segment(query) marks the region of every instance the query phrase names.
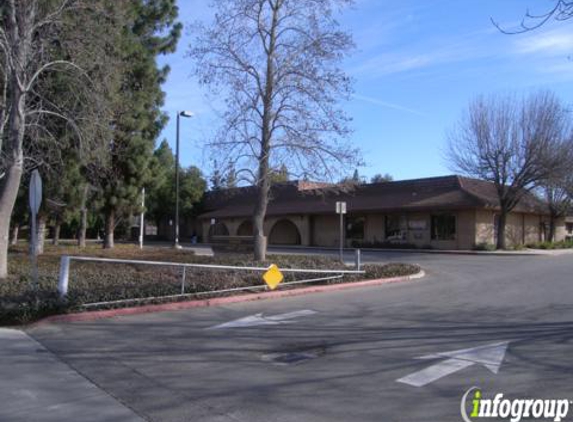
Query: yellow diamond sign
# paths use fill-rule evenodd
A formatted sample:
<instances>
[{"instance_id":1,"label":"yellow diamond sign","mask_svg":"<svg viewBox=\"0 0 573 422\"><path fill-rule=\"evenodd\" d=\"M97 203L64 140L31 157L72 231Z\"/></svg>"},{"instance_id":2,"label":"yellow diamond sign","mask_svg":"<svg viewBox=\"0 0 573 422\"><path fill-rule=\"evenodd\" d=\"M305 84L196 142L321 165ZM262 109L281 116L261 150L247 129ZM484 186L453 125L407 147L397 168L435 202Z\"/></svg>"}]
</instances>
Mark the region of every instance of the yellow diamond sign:
<instances>
[{"instance_id":1,"label":"yellow diamond sign","mask_svg":"<svg viewBox=\"0 0 573 422\"><path fill-rule=\"evenodd\" d=\"M276 289L281 282L283 281L284 277L278 267L274 264L272 264L267 271L263 274L263 279L270 288L272 290Z\"/></svg>"}]
</instances>

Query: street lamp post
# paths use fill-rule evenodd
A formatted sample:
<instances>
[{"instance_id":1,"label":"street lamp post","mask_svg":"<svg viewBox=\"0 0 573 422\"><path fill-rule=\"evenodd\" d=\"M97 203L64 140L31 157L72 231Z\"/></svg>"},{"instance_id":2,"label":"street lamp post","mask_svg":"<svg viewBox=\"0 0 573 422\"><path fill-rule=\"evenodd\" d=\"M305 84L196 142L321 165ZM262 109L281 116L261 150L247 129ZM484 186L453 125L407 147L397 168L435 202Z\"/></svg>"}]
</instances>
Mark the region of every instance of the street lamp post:
<instances>
[{"instance_id":1,"label":"street lamp post","mask_svg":"<svg viewBox=\"0 0 573 422\"><path fill-rule=\"evenodd\" d=\"M174 248L180 248L179 241L179 156L180 134L180 117L185 117L189 118L193 117L193 113L189 111L181 111L177 113L176 136L176 168L175 177L176 199L175 219L174 236Z\"/></svg>"}]
</instances>

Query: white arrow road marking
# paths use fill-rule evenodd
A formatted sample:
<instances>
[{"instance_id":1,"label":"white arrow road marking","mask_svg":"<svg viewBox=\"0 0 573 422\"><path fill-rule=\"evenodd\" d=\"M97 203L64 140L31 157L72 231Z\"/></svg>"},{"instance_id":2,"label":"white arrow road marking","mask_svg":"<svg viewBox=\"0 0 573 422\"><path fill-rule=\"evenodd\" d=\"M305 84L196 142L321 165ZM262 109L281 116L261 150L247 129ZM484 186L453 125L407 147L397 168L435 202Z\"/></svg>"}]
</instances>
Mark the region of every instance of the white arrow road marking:
<instances>
[{"instance_id":1,"label":"white arrow road marking","mask_svg":"<svg viewBox=\"0 0 573 422\"><path fill-rule=\"evenodd\" d=\"M214 326L206 329L208 329L242 328L247 327L269 325L274 325L285 324L295 322L291 320L301 317L308 316L318 313L311 310L302 310L283 314L271 316L265 316L261 313Z\"/></svg>"},{"instance_id":2,"label":"white arrow road marking","mask_svg":"<svg viewBox=\"0 0 573 422\"><path fill-rule=\"evenodd\" d=\"M467 367L477 364L484 366L493 373L497 374L505 355L509 341L500 342L471 348L433 354L420 357L417 359L430 359L449 358L439 363L399 379L396 381L416 387L424 386Z\"/></svg>"}]
</instances>

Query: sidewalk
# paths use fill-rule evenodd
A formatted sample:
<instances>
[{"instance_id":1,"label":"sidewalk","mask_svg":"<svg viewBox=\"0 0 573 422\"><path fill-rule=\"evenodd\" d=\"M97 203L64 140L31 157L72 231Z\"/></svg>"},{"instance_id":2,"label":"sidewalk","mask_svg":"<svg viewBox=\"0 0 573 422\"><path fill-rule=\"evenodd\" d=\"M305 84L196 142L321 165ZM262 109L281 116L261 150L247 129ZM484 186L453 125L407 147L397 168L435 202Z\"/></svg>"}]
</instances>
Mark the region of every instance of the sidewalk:
<instances>
[{"instance_id":1,"label":"sidewalk","mask_svg":"<svg viewBox=\"0 0 573 422\"><path fill-rule=\"evenodd\" d=\"M0 395L2 403L0 407L0 421L24 422L140 422L144 420L65 364L41 345L22 331L0 328Z\"/></svg>"}]
</instances>

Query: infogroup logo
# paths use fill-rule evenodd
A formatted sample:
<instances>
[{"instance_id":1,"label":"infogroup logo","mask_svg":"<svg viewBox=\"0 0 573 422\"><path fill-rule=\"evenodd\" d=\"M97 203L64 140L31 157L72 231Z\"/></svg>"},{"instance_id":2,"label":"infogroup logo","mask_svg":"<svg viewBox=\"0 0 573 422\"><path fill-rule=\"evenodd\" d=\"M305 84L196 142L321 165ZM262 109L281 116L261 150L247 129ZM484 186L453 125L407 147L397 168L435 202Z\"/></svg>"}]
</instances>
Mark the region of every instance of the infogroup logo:
<instances>
[{"instance_id":1,"label":"infogroup logo","mask_svg":"<svg viewBox=\"0 0 573 422\"><path fill-rule=\"evenodd\" d=\"M519 422L524 419L534 419L538 421L544 420L558 422L563 421L567 416L569 412L570 406L573 402L567 399L504 399L504 394L500 393L493 395L493 399L485 399L479 387L473 387L466 391L462 398L460 409L462 417L465 422L474 422L481 419L496 418L507 419L511 422ZM471 409L469 416L467 409ZM471 403L467 402L471 399Z\"/></svg>"}]
</instances>

